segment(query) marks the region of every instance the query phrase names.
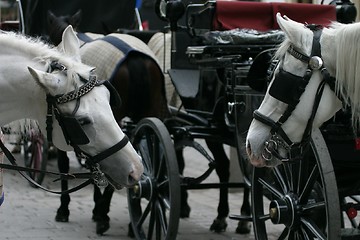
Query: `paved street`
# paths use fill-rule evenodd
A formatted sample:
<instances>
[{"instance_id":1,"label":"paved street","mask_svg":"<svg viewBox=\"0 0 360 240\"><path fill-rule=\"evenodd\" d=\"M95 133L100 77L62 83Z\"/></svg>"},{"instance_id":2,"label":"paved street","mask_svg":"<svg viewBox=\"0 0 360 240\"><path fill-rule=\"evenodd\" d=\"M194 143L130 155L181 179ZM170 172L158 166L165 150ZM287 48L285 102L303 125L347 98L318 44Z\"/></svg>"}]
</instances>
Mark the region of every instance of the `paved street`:
<instances>
[{"instance_id":1,"label":"paved street","mask_svg":"<svg viewBox=\"0 0 360 240\"><path fill-rule=\"evenodd\" d=\"M66 223L59 223L54 220L55 214L60 202L58 195L53 194L31 187L17 172L7 170L4 177L5 197L5 201L0 208L0 240L10 239L15 240L68 240L72 239L83 240L93 239L116 240L125 240L132 239L127 236L127 226L129 222L129 216L127 206L126 190L117 191L114 195L111 205L110 218L110 229L106 232L104 236L98 236L95 232L95 223L91 220L93 204L92 195L92 185L70 195L72 199L70 206L70 222ZM189 203L192 209L190 218L181 220L177 239L184 240L231 240L254 239L253 233L246 235L235 234L237 222L229 219L227 231L220 234L212 233L208 229L213 220L216 216L216 211L218 200L218 190L214 189L206 190L191 190L189 194ZM191 152L193 150L187 150L187 170L189 174L204 170L207 162L198 160L199 156ZM232 192L229 197L230 201L230 212L238 215L242 198L241 190L236 192ZM59 190L59 183L52 183L54 177L47 175L43 184L44 186L55 190ZM81 170L77 160L72 160L71 165L71 171L74 172ZM51 159L48 164L48 170L52 170L57 171L56 159ZM207 181L210 182L217 182L217 176L213 173ZM21 161L21 155L15 156Z\"/></svg>"}]
</instances>

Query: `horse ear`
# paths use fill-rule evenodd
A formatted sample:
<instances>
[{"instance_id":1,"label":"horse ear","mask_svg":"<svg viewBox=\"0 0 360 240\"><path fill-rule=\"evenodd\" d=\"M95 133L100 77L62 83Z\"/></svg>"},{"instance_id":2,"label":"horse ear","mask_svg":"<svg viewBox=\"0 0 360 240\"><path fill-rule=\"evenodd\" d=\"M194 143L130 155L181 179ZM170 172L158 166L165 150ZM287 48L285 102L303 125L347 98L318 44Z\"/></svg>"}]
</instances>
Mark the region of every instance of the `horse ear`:
<instances>
[{"instance_id":1,"label":"horse ear","mask_svg":"<svg viewBox=\"0 0 360 240\"><path fill-rule=\"evenodd\" d=\"M44 89L46 93L47 93L54 96L56 95L60 85L59 84L58 79L56 78L52 75L42 71L34 69L34 68L28 66L28 70L40 87Z\"/></svg>"},{"instance_id":2,"label":"horse ear","mask_svg":"<svg viewBox=\"0 0 360 240\"><path fill-rule=\"evenodd\" d=\"M71 57L80 62L81 61L80 52L80 46L79 41L71 25L69 25L64 31L62 37L62 44L63 50L66 55Z\"/></svg>"},{"instance_id":3,"label":"horse ear","mask_svg":"<svg viewBox=\"0 0 360 240\"><path fill-rule=\"evenodd\" d=\"M51 25L55 22L56 18L56 17L52 11L50 10L48 10L47 13L47 21L49 25Z\"/></svg>"},{"instance_id":4,"label":"horse ear","mask_svg":"<svg viewBox=\"0 0 360 240\"><path fill-rule=\"evenodd\" d=\"M278 24L292 43L296 43L299 42L303 33L303 31L301 30L305 29L304 25L295 21L292 20L286 16L282 17L280 13L277 13L276 16Z\"/></svg>"},{"instance_id":5,"label":"horse ear","mask_svg":"<svg viewBox=\"0 0 360 240\"><path fill-rule=\"evenodd\" d=\"M78 10L75 14L70 17L69 23L76 29L78 28L76 27L79 27L82 17L82 10L80 10L82 9Z\"/></svg>"}]
</instances>

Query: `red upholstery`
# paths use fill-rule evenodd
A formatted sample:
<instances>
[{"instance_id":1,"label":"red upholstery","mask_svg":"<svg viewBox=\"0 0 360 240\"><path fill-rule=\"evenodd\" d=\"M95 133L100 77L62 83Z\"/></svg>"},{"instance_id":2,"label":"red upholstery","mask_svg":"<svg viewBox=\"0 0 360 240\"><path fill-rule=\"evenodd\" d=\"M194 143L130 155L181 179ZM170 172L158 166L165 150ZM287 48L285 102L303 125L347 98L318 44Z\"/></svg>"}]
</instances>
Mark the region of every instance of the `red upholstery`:
<instances>
[{"instance_id":1,"label":"red upholstery","mask_svg":"<svg viewBox=\"0 0 360 240\"><path fill-rule=\"evenodd\" d=\"M258 2L236 1L224 1L218 0L216 3L216 10L213 21L214 30L229 30L237 28L244 28L253 29L261 31L265 31L279 28L276 19L276 13L279 12L283 15L286 15L293 20L304 23L315 24L319 24L325 26L329 25L331 22L336 20L336 11L335 6L297 3L274 3Z\"/></svg>"}]
</instances>

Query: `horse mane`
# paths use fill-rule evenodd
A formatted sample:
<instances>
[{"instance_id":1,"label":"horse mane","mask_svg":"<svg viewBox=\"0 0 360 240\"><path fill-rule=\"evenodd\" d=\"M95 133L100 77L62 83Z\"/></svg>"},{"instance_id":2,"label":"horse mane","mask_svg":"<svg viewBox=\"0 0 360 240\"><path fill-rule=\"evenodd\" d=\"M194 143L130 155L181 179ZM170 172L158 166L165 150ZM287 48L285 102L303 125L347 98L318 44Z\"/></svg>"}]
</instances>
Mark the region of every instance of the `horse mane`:
<instances>
[{"instance_id":1,"label":"horse mane","mask_svg":"<svg viewBox=\"0 0 360 240\"><path fill-rule=\"evenodd\" d=\"M356 80L360 75L360 67L357 66L360 64L360 50L359 46L360 32L360 24L346 24L334 23L330 26L330 30L334 31L334 46L336 49L336 92L346 104L351 106L352 116L352 124L355 130L359 129L360 117L360 80Z\"/></svg>"},{"instance_id":2,"label":"horse mane","mask_svg":"<svg viewBox=\"0 0 360 240\"><path fill-rule=\"evenodd\" d=\"M276 52L274 56L274 59L282 59L286 53L287 51L287 50L291 44L291 41L287 38L285 38L285 39L278 47Z\"/></svg>"},{"instance_id":3,"label":"horse mane","mask_svg":"<svg viewBox=\"0 0 360 240\"><path fill-rule=\"evenodd\" d=\"M36 61L45 63L45 66L49 66L52 61L59 61L63 64L68 68L68 73L67 73L69 81L68 82L67 89L70 90L71 86L75 86L75 79L79 79L78 78L74 64L74 60L71 58L66 56L58 51L56 47L47 43L43 41L39 38L27 36L19 33L12 32L0 31L0 43L2 48L8 48L17 49L26 54L31 58Z\"/></svg>"},{"instance_id":4,"label":"horse mane","mask_svg":"<svg viewBox=\"0 0 360 240\"><path fill-rule=\"evenodd\" d=\"M360 49L358 45L360 37L360 23L346 24L342 24L334 21L327 29L334 37L333 42L333 46L336 50L336 72L335 76L336 80L335 91L338 96L342 99L345 105L351 106L352 116L352 124L356 132L360 128L360 80L356 80L359 75L360 77L360 67L357 66L360 64ZM293 43L287 38L279 45L273 58L280 59L286 54L288 47Z\"/></svg>"}]
</instances>

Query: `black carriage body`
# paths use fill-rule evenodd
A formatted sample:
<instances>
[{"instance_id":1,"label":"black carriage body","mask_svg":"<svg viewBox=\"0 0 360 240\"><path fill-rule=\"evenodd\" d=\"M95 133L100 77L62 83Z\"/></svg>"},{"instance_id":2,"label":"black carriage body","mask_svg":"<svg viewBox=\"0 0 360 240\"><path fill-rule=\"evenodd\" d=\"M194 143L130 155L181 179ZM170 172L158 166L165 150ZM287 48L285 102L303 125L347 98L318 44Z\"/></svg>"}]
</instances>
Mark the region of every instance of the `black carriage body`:
<instances>
[{"instance_id":1,"label":"black carriage body","mask_svg":"<svg viewBox=\"0 0 360 240\"><path fill-rule=\"evenodd\" d=\"M46 34L47 15L47 11L50 10L57 16L74 15L78 10L82 9L82 20L78 29L76 30L83 32L89 32L105 34L121 29L133 29L135 25L135 0L71 0L67 1L49 0L25 0L21 2L24 15L25 34L41 36Z\"/></svg>"}]
</instances>

